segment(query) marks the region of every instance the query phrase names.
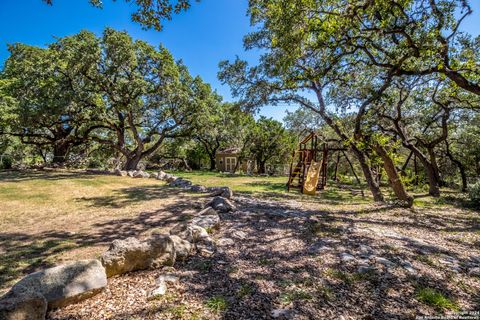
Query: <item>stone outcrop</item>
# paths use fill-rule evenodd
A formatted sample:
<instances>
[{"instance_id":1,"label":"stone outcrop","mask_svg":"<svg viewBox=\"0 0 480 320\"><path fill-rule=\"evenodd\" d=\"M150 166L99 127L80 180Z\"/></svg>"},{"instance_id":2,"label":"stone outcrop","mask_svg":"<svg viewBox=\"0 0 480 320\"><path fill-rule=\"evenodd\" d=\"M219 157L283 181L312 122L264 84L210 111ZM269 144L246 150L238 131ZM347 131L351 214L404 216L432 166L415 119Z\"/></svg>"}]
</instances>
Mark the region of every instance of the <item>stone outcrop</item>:
<instances>
[{"instance_id":1,"label":"stone outcrop","mask_svg":"<svg viewBox=\"0 0 480 320\"><path fill-rule=\"evenodd\" d=\"M178 178L170 174L166 174L163 180L167 182L168 183L170 183L178 179Z\"/></svg>"},{"instance_id":2,"label":"stone outcrop","mask_svg":"<svg viewBox=\"0 0 480 320\"><path fill-rule=\"evenodd\" d=\"M199 185L193 185L191 186L190 187L190 191L200 193L205 193L207 192L207 188L205 186Z\"/></svg>"},{"instance_id":3,"label":"stone outcrop","mask_svg":"<svg viewBox=\"0 0 480 320\"><path fill-rule=\"evenodd\" d=\"M176 257L174 242L169 235L154 234L146 240L142 241L132 237L124 240L114 240L108 250L102 255L101 259L102 263L105 267L107 276L110 277L132 271L153 268L157 268L164 265L173 265L175 261Z\"/></svg>"},{"instance_id":4,"label":"stone outcrop","mask_svg":"<svg viewBox=\"0 0 480 320\"><path fill-rule=\"evenodd\" d=\"M170 230L170 234L175 235L181 238L186 240L191 243L195 243L206 240L210 240L210 237L206 229L200 226L184 223L179 224Z\"/></svg>"},{"instance_id":5,"label":"stone outcrop","mask_svg":"<svg viewBox=\"0 0 480 320\"><path fill-rule=\"evenodd\" d=\"M157 287L148 293L147 298L148 299L150 300L155 299L160 296L164 296L167 291L167 284L176 284L179 282L179 278L177 276L170 274L164 274L166 275L161 275L156 279L156 283Z\"/></svg>"},{"instance_id":6,"label":"stone outcrop","mask_svg":"<svg viewBox=\"0 0 480 320\"><path fill-rule=\"evenodd\" d=\"M156 178L159 180L164 180L166 175L167 175L165 172L161 171L159 171Z\"/></svg>"},{"instance_id":7,"label":"stone outcrop","mask_svg":"<svg viewBox=\"0 0 480 320\"><path fill-rule=\"evenodd\" d=\"M199 212L198 213L199 216L204 215L210 215L217 214L217 211L211 207L209 206L208 206Z\"/></svg>"},{"instance_id":8,"label":"stone outcrop","mask_svg":"<svg viewBox=\"0 0 480 320\"><path fill-rule=\"evenodd\" d=\"M48 308L57 308L81 301L94 295L101 291L107 284L107 279L105 269L102 265L99 260L81 260L73 263L54 267L30 274L25 277L13 286L10 293L17 296L22 296L22 292L31 291L41 294L46 300L48 304Z\"/></svg>"}]
</instances>

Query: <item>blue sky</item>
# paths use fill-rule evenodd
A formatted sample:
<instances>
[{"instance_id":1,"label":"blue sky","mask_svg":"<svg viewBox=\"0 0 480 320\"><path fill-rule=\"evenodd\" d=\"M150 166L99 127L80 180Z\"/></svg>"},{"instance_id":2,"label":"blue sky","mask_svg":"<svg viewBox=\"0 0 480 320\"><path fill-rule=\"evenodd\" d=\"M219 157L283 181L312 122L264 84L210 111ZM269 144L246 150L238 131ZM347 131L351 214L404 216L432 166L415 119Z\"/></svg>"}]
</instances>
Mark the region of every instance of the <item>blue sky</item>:
<instances>
[{"instance_id":1,"label":"blue sky","mask_svg":"<svg viewBox=\"0 0 480 320\"><path fill-rule=\"evenodd\" d=\"M54 41L54 37L61 37L74 34L85 28L100 35L106 26L128 31L134 38L142 39L154 45L164 44L177 59L182 59L192 74L199 75L213 86L227 100L231 100L229 88L221 85L217 78L218 62L225 59L234 59L236 55L255 63L259 52L251 51L245 52L242 43L243 36L251 30L247 15L247 0L203 0L199 3L195 3L189 11L176 17L170 22L166 22L164 30L160 32L153 30L145 31L137 24L131 22L130 14L135 8L121 0L104 0L104 10L93 8L86 0L53 0L55 5L49 6L40 0L0 0L0 65L8 57L7 44L18 42L42 46ZM463 29L475 35L480 34L480 1L472 0L472 6L475 12L465 21ZM262 108L261 114L281 120L285 113L286 106Z\"/></svg>"}]
</instances>

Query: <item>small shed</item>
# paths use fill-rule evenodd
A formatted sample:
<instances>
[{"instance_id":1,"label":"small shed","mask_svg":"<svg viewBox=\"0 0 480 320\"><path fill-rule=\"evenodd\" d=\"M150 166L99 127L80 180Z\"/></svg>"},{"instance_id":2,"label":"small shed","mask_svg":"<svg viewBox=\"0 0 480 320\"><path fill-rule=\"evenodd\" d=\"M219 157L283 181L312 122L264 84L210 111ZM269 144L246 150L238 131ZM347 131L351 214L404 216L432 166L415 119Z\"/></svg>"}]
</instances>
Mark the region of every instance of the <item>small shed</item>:
<instances>
[{"instance_id":1,"label":"small shed","mask_svg":"<svg viewBox=\"0 0 480 320\"><path fill-rule=\"evenodd\" d=\"M252 173L256 170L255 161L250 159L245 159L239 162L240 148L226 148L216 152L216 167L218 171L225 172L234 172L235 170L244 172L248 173Z\"/></svg>"}]
</instances>

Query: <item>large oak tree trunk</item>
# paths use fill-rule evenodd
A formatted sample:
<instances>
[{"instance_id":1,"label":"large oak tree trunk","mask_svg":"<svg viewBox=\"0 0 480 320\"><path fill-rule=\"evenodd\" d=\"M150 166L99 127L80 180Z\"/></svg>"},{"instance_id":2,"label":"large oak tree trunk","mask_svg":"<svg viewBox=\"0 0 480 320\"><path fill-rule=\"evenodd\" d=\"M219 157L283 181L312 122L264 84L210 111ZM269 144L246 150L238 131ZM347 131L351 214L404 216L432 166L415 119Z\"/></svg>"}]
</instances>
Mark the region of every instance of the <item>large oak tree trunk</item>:
<instances>
[{"instance_id":1,"label":"large oak tree trunk","mask_svg":"<svg viewBox=\"0 0 480 320\"><path fill-rule=\"evenodd\" d=\"M210 161L210 171L214 171L216 168L216 160L215 155L211 156L213 155L209 155Z\"/></svg>"},{"instance_id":2,"label":"large oak tree trunk","mask_svg":"<svg viewBox=\"0 0 480 320\"><path fill-rule=\"evenodd\" d=\"M445 182L443 181L437 161L434 149L434 147L431 147L427 148L428 153L430 162L434 171L435 177L436 175L436 180L437 180L440 187L445 186Z\"/></svg>"},{"instance_id":3,"label":"large oak tree trunk","mask_svg":"<svg viewBox=\"0 0 480 320\"><path fill-rule=\"evenodd\" d=\"M63 142L64 143L60 143L62 142L55 144L53 150L53 156L52 163L57 164L64 164L66 161L68 153L70 148L70 144Z\"/></svg>"},{"instance_id":4,"label":"large oak tree trunk","mask_svg":"<svg viewBox=\"0 0 480 320\"><path fill-rule=\"evenodd\" d=\"M142 158L142 156L140 155L135 155L131 157L127 157L127 160L124 166L124 170L130 171L135 170L136 170L138 165Z\"/></svg>"},{"instance_id":5,"label":"large oak tree trunk","mask_svg":"<svg viewBox=\"0 0 480 320\"><path fill-rule=\"evenodd\" d=\"M451 154L448 141L446 141L446 154L449 159L457 166L460 172L462 183L462 192L466 192L468 188L468 182L465 167L461 161L457 159Z\"/></svg>"},{"instance_id":6,"label":"large oak tree trunk","mask_svg":"<svg viewBox=\"0 0 480 320\"><path fill-rule=\"evenodd\" d=\"M404 202L406 207L411 207L413 204L413 197L408 194L392 159L388 154L386 150L380 145L376 145L375 150L380 157L382 158L385 171L388 177L389 182L395 194L398 199Z\"/></svg>"},{"instance_id":7,"label":"large oak tree trunk","mask_svg":"<svg viewBox=\"0 0 480 320\"><path fill-rule=\"evenodd\" d=\"M375 202L384 202L384 197L380 189L379 185L376 181L371 168L368 163L365 155L362 151L357 148L353 146L352 149L353 152L356 156L359 161L361 167L363 172L369 188L373 196Z\"/></svg>"},{"instance_id":8,"label":"large oak tree trunk","mask_svg":"<svg viewBox=\"0 0 480 320\"><path fill-rule=\"evenodd\" d=\"M426 174L429 186L429 195L436 197L440 197L440 184L439 177L438 173L428 158L415 146L407 144L403 145L415 153L413 154L419 159L423 166Z\"/></svg>"},{"instance_id":9,"label":"large oak tree trunk","mask_svg":"<svg viewBox=\"0 0 480 320\"><path fill-rule=\"evenodd\" d=\"M427 175L427 177L429 185L429 194L433 197L439 197L440 195L440 182L438 179L437 173L431 163L427 160L421 157L419 157L420 161L421 161Z\"/></svg>"},{"instance_id":10,"label":"large oak tree trunk","mask_svg":"<svg viewBox=\"0 0 480 320\"><path fill-rule=\"evenodd\" d=\"M266 172L266 162L264 161L257 160L258 166L258 173L261 174L265 174Z\"/></svg>"}]
</instances>

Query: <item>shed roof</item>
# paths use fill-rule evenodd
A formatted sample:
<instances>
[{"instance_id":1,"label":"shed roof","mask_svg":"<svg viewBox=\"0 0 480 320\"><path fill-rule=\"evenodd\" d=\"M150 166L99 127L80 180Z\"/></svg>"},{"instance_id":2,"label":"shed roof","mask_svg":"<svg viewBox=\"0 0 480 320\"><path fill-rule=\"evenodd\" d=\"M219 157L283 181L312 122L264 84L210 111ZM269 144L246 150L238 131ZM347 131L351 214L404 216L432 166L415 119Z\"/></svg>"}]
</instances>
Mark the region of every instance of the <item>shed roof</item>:
<instances>
[{"instance_id":1,"label":"shed roof","mask_svg":"<svg viewBox=\"0 0 480 320\"><path fill-rule=\"evenodd\" d=\"M231 148L227 148L220 150L217 151L217 154L238 154L240 151L240 149L235 147L229 147Z\"/></svg>"}]
</instances>

